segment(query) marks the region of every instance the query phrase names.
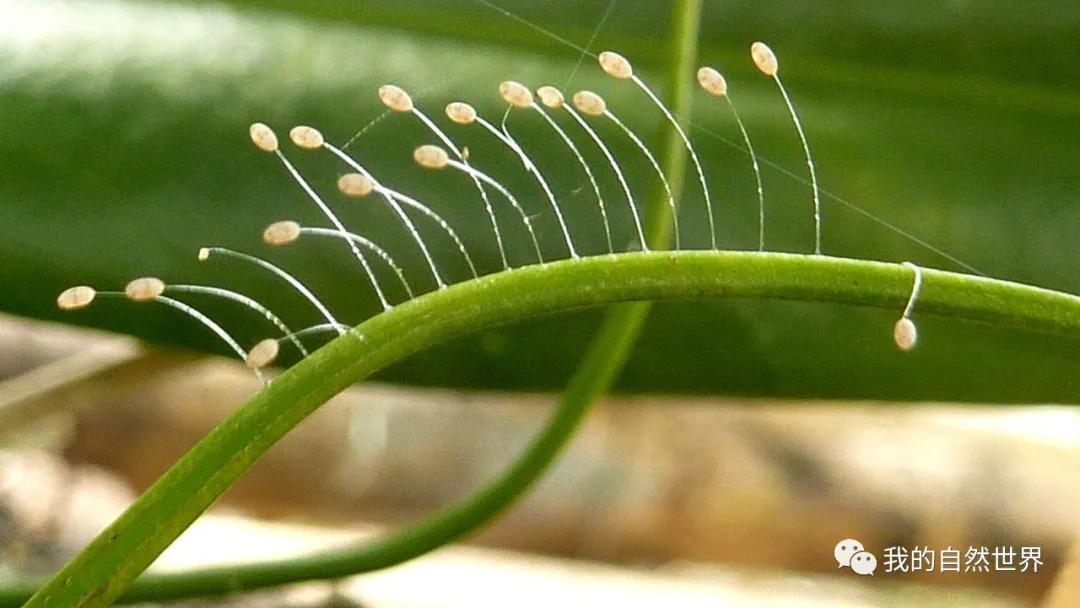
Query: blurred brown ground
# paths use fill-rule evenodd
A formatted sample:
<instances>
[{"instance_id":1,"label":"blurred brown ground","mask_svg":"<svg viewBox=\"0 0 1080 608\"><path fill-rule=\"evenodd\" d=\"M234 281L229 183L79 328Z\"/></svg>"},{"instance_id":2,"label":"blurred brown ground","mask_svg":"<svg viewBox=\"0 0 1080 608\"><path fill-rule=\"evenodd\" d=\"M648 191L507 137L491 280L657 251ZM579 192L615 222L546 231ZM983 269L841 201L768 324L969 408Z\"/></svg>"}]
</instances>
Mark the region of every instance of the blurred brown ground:
<instances>
[{"instance_id":1,"label":"blurred brown ground","mask_svg":"<svg viewBox=\"0 0 1080 608\"><path fill-rule=\"evenodd\" d=\"M658 571L686 584L701 568L749 572L778 589L803 576L843 587L830 598L852 597L852 605L908 605L933 603L934 593L958 605L970 592L982 593L969 605L1033 605L1046 595L1071 546L1080 487L1076 456L1080 419L1071 409L1056 407L1020 408L883 404L795 403L650 397L609 399L594 411L557 465L519 505L467 542L485 547L578 560L552 562L587 573L604 561L639 583ZM27 488L40 507L7 507L9 520L23 512L23 530L3 533L22 542L24 563L46 569L80 546L131 497L121 486L141 490L258 387L243 367L224 360L142 349L127 341L0 318L0 405L0 432L9 447L0 463L0 499L28 502ZM461 497L499 473L543 424L555 398L549 395L475 394L366 385L345 392L293 431L227 493L220 505L260 518L346 528L399 525ZM1039 574L882 574L881 549L892 546L1040 545L1045 563ZM864 580L836 567L831 550L839 539L856 537L880 556L877 580ZM499 553L487 553L473 566L498 571ZM742 588L723 577L710 576L710 586ZM79 486L86 495L76 499L57 490ZM40 392L27 387L26 376L36 373ZM546 562L534 556L533 563L540 580ZM913 599L891 601L897 588ZM888 596L860 596L874 589Z\"/></svg>"}]
</instances>

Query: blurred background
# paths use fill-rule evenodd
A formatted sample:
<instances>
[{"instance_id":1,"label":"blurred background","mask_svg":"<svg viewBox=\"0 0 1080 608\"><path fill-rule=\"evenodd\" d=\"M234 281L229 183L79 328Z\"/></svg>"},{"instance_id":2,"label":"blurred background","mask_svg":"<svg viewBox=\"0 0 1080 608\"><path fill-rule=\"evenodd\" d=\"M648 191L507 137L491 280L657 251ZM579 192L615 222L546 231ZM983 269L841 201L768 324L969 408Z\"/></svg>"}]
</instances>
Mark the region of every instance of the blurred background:
<instances>
[{"instance_id":1,"label":"blurred background","mask_svg":"<svg viewBox=\"0 0 1080 608\"><path fill-rule=\"evenodd\" d=\"M484 273L499 270L498 250L473 185L460 174L426 172L411 163L412 148L434 139L414 118L386 114L375 93L380 84L398 83L469 152L472 163L510 186L534 218L546 256L563 256L557 222L522 166L486 134L442 119L443 104L461 99L495 122L506 109L495 88L502 79L598 91L615 113L651 143L660 123L656 109L630 84L609 79L574 47L620 50L658 92L664 91L670 3L645 1L375 0L184 2L0 0L0 490L0 573L46 573L57 567L258 385L205 328L166 308L106 299L85 310L61 315L54 297L73 283L117 290L135 276L228 287L265 303L296 328L320 321L304 300L231 260L196 261L198 247L216 244L266 257L300 277L345 321L356 323L380 310L343 247L314 239L276 250L260 242L265 225L286 218L321 227L325 220L277 162L249 145L247 125L263 120L283 135L293 124L312 124L357 156L381 181L429 203L459 231ZM658 305L617 385L536 492L470 542L382 574L222 601L294 605L441 606L494 603L677 602L688 605L1073 605L1069 559L1077 501L1080 381L1076 341L918 315L920 348L900 354L889 337L896 313L833 305L723 300ZM811 196L799 143L776 87L748 61L751 41L769 41L801 115L824 188L824 251L829 254L976 272L1074 293L1080 291L1080 65L1080 7L1055 3L704 2L699 57L723 72L759 154L783 170L763 166L768 250L812 251ZM486 330L412 357L346 393L293 432L161 561L159 568L297 552L408 522L475 489L511 461L543 422L603 313L592 310ZM689 131L708 174L723 248L755 249L758 226L753 174L726 104L698 92ZM1045 563L1038 573L899 574L858 577L836 566L831 549L843 538L857 538L879 554L887 546L1040 545ZM284 151L350 227L391 251L416 289L435 288L422 257L390 211L373 199L345 200L333 186L345 168L330 156L285 146ZM540 117L517 111L507 121L556 191L582 253L601 253L606 245L590 185ZM249 347L273 329L241 307L191 295L190 300ZM612 125L597 124L642 201L656 186L650 166ZM680 205L684 244L699 249L709 243L700 188L691 180ZM612 177L600 172L618 248L633 248L632 222ZM417 218L437 262L455 282L469 275L451 241ZM494 198L512 263L528 264L531 244L509 206ZM578 139L595 168L604 158Z\"/></svg>"}]
</instances>

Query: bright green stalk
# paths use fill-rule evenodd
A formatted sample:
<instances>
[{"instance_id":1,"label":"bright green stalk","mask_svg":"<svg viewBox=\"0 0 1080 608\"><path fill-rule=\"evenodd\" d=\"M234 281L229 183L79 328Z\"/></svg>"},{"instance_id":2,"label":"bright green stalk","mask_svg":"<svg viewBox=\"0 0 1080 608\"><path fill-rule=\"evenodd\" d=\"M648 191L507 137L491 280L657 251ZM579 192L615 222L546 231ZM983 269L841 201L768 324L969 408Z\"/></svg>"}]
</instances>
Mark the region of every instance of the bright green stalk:
<instances>
[{"instance_id":1,"label":"bright green stalk","mask_svg":"<svg viewBox=\"0 0 1080 608\"><path fill-rule=\"evenodd\" d=\"M278 439L338 392L394 362L453 337L528 317L625 301L719 297L738 297L831 302L903 310L912 285L912 271L900 265L817 256L748 252L653 252L594 257L502 272L421 296L364 322L291 368L208 434L29 601L28 606L106 606L127 590L132 581ZM234 570L219 568L188 573L180 585L155 585L152 579L132 589L131 599L165 599L196 588L208 591L279 584L313 577L332 578L378 568L427 551L442 540L430 538L431 529L462 530L474 524L472 511L466 506L451 510L435 520L379 545ZM916 315L939 315L1080 337L1080 297L1008 282L927 269ZM500 502L503 498L498 487L474 500ZM10 603L21 599L14 588L2 597ZM527 476L532 465L523 461L516 470ZM581 384L581 398L597 394ZM538 462L547 456L545 450L537 450Z\"/></svg>"},{"instance_id":2,"label":"bright green stalk","mask_svg":"<svg viewBox=\"0 0 1080 608\"><path fill-rule=\"evenodd\" d=\"M176 597L213 594L307 578L323 578L393 565L449 542L475 529L499 513L527 490L551 464L577 428L591 405L608 391L630 353L650 308L648 303L638 302L613 307L607 314L551 420L520 458L495 481L467 499L435 514L383 541L346 554L331 552L321 557L286 563L194 571L158 577L144 577L129 598ZM673 7L672 51L668 103L674 115L684 122L688 116L700 13L700 0L679 0ZM670 125L661 121L661 157L665 173L670 175L672 192L677 196L681 191L685 169L686 153L681 139ZM670 240L670 211L659 192L646 211L649 244L654 248L665 248ZM361 553L368 556L366 568Z\"/></svg>"}]
</instances>

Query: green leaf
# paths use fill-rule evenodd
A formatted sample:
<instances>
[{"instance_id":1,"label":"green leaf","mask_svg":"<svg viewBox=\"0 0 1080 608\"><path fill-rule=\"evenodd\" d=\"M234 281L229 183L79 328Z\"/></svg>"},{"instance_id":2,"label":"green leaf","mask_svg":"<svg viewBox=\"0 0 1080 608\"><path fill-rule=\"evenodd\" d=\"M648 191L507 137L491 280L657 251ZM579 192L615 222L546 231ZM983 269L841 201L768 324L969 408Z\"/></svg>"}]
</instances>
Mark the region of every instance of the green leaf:
<instances>
[{"instance_id":1,"label":"green leaf","mask_svg":"<svg viewBox=\"0 0 1080 608\"><path fill-rule=\"evenodd\" d=\"M286 250L270 250L258 241L264 224L287 217L322 226L322 218L274 160L252 149L244 134L250 121L265 120L283 132L294 123L312 123L339 144L382 111L373 90L392 80L418 93L419 105L436 119L444 102L462 97L496 120L502 109L494 87L502 79L564 85L578 58L573 50L477 2L290 3L177 4L48 2L4 4L0 48L0 146L4 163L0 185L0 310L111 329L157 341L225 353L213 336L172 311L114 300L62 317L53 302L60 289L81 282L112 290L138 275L232 287L269 304L294 327L319 320L313 309L270 278L233 264L197 264L198 246L219 244L264 255L304 278L345 320L357 321L379 310L346 250L330 242L301 242ZM803 118L824 186L993 275L1075 292L1080 214L1075 185L1080 182L1080 93L1065 83L1080 81L1068 51L1078 22L1067 14L1047 25L1031 7L970 6L950 12L909 6L764 13L753 4L706 7L702 56L724 70L759 151L801 176L801 152L775 87L749 66L746 48L761 37L780 53L783 75ZM652 316L620 386L624 390L789 396L1072 403L1080 401L1074 342L950 320L920 319L924 346L908 356L897 354L888 335L898 311L869 311L834 305L751 301L664 304ZM552 389L563 385L598 317L578 313L465 336L380 372L383 379L408 383L518 389ZM479 197L462 176L425 173L410 162L411 149L432 139L413 119L393 114L356 141L351 150L385 182L428 201L458 229L487 272L499 266ZM699 95L693 135L712 183L724 247L756 247L756 203L748 160L703 130L739 138L723 105ZM286 150L348 224L391 250L418 286L433 287L417 250L384 207L341 199L332 186L342 167L327 155ZM602 252L602 231L584 178L536 116L513 115L511 125L552 181L583 251ZM947 261L837 203L825 200L826 253L955 268ZM655 87L662 37L654 26L668 12L666 4L622 1L597 45L622 50ZM810 194L805 185L766 169L767 238L771 249L806 252L811 247ZM480 166L508 182L537 219L548 256L560 254L557 226L541 195L512 159L478 131L452 129ZM506 2L506 8L578 44L585 42L607 4ZM650 136L658 115L632 86L605 78L588 59L571 87L595 88L642 136ZM273 330L242 308L191 298L248 346ZM625 160L642 200L652 186L648 168L616 131L604 130L618 157ZM691 245L706 244L701 197L691 175L682 218ZM418 220L448 274L464 280L467 270L450 243ZM505 203L499 210L516 263L529 262L527 238ZM604 186L623 246L631 241L630 219L609 175Z\"/></svg>"}]
</instances>

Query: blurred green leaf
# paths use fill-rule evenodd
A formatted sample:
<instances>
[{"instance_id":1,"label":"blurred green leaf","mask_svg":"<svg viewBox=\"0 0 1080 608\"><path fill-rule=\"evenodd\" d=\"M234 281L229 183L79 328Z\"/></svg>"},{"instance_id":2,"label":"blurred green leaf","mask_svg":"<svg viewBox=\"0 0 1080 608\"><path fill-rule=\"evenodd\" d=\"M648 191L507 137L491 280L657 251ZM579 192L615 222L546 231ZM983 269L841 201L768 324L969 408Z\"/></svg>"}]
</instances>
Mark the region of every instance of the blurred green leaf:
<instances>
[{"instance_id":1,"label":"blurred green leaf","mask_svg":"<svg viewBox=\"0 0 1080 608\"><path fill-rule=\"evenodd\" d=\"M278 3L3 2L0 12L0 308L9 312L113 329L160 342L225 352L210 334L169 309L114 300L62 316L54 307L56 293L75 282L114 290L136 275L227 286L266 302L293 326L318 322L317 313L271 278L224 260L199 265L194 254L201 245L218 244L265 256L301 276L344 318L356 322L379 309L347 250L336 242L302 241L284 250L271 250L258 240L264 225L283 218L324 226L324 220L274 159L250 147L247 124L262 119L283 133L295 123L313 124L339 144L383 112L374 88L393 81L415 92L420 106L439 121L444 102L465 98L493 121L503 112L494 86L506 78L564 86L578 59L577 52L476 1ZM783 75L802 114L824 186L991 275L1076 292L1080 257L1080 162L1080 67L1069 59L1080 30L1077 8L1048 5L864 6L861 2L782 10L741 2L706 5L702 57L728 74L732 93L762 154L801 175L804 167L797 140L773 85L750 67L746 50L753 39L768 40L780 55ZM623 377L623 390L726 393L774 396L1080 402L1076 342L921 317L922 348L907 356L896 352L889 336L895 315L852 307L751 301L658 306ZM526 389L560 388L597 320L593 312L486 331L417 356L383 374L386 380L439 385ZM393 114L378 122L349 148L383 181L430 203L458 229L487 272L498 269L497 251L476 192L462 175L428 173L411 164L411 149L433 139L412 118ZM756 247L756 202L747 157L708 133L739 138L725 107L700 95L693 134L711 180L724 247ZM332 187L343 167L329 155L285 150L350 226L392 251L417 286L433 287L416 246L377 200L345 201ZM604 238L585 178L537 116L513 114L510 124L558 191L582 250L600 253ZM833 201L825 200L826 253L954 268L948 261ZM596 45L623 50L653 83L666 3L623 0ZM508 183L537 217L547 256L562 255L557 225L535 186L510 156L481 131L455 127L450 134L469 147L475 163ZM765 170L769 249L806 252L812 246L809 189L777 171ZM499 5L577 44L584 44L608 3L507 1ZM589 87L603 94L615 112L649 137L657 114L632 86L608 79L587 59L568 88ZM249 345L273 330L234 306L190 298ZM602 128L643 198L651 184L651 170L617 132ZM707 244L700 193L691 183L681 216L687 241L698 248ZM529 262L529 243L508 206L495 198L515 263ZM418 218L447 274L463 280L467 269L449 242ZM620 245L632 241L630 220L616 186L604 184Z\"/></svg>"}]
</instances>

